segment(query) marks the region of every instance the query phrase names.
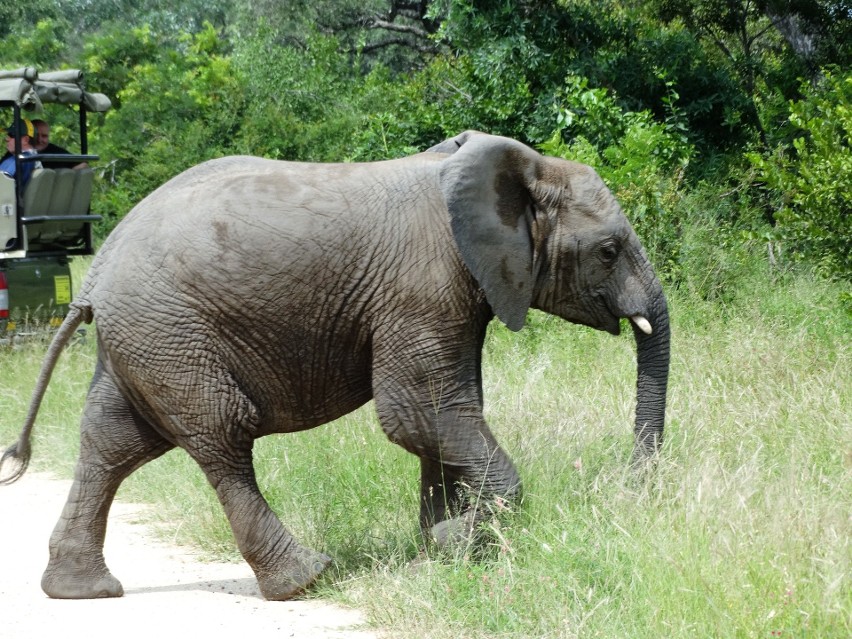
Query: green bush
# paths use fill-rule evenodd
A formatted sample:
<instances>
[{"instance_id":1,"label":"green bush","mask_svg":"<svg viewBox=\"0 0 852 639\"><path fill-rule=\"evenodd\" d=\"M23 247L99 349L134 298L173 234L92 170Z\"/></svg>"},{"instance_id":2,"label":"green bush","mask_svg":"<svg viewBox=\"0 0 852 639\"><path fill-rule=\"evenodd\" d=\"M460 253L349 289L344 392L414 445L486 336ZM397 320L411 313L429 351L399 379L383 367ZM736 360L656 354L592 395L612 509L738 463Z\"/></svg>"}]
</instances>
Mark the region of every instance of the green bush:
<instances>
[{"instance_id":1,"label":"green bush","mask_svg":"<svg viewBox=\"0 0 852 639\"><path fill-rule=\"evenodd\" d=\"M852 72L825 71L820 85L802 84L802 100L791 103L789 120L795 131L792 141L778 146L773 152L765 154L751 153L748 158L757 170L770 198L777 207L775 235L788 247L788 253L794 257L814 262L823 273L844 278L852 277L852 220L852 146Z\"/></svg>"},{"instance_id":2,"label":"green bush","mask_svg":"<svg viewBox=\"0 0 852 639\"><path fill-rule=\"evenodd\" d=\"M65 51L67 45L61 34L67 29L67 23L63 21L49 18L43 18L22 33L12 33L0 39L0 59L2 63L0 68L9 69L17 67L32 66L42 69L58 66L57 61L61 59Z\"/></svg>"},{"instance_id":3,"label":"green bush","mask_svg":"<svg viewBox=\"0 0 852 639\"><path fill-rule=\"evenodd\" d=\"M107 79L124 87L115 95L115 107L106 114L102 125L94 128L91 145L101 157L99 167L103 177L93 198L93 210L105 216L105 223L99 225L97 231L103 238L135 204L173 176L200 162L232 152L235 121L243 107L240 76L230 57L223 52L224 43L209 23L204 30L192 35L184 34L175 45L153 39L146 29L140 29L125 41L118 35L105 36L104 45L125 53L134 61L131 70ZM109 64L93 48L87 59L87 68L97 69Z\"/></svg>"}]
</instances>

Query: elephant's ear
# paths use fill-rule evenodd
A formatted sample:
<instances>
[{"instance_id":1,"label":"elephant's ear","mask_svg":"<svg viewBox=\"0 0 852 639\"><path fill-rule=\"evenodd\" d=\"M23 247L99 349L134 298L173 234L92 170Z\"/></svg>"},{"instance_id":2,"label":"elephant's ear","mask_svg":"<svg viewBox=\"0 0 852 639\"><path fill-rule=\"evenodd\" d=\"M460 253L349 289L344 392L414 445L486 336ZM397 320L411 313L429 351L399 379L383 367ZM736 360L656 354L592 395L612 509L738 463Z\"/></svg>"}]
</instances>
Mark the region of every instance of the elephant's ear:
<instances>
[{"instance_id":1,"label":"elephant's ear","mask_svg":"<svg viewBox=\"0 0 852 639\"><path fill-rule=\"evenodd\" d=\"M486 135L481 132L474 130L468 130L452 138L447 139L428 149L424 152L438 153L453 154L467 142L472 136L481 135Z\"/></svg>"},{"instance_id":2,"label":"elephant's ear","mask_svg":"<svg viewBox=\"0 0 852 639\"><path fill-rule=\"evenodd\" d=\"M511 139L482 134L469 137L453 156L442 162L440 170L441 187L448 207L453 236L464 262L482 288L495 315L513 331L521 330L532 300L534 280L534 252L531 228L535 214L530 189L535 179L540 156L534 151Z\"/></svg>"}]
</instances>

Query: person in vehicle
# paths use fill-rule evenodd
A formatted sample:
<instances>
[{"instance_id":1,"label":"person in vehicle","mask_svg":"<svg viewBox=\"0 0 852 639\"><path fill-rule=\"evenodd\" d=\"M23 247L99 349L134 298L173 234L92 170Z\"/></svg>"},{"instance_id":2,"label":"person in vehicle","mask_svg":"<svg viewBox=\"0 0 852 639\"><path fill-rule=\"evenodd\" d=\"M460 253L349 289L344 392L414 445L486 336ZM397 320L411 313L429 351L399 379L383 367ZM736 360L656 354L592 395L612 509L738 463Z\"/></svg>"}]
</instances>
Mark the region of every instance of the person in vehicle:
<instances>
[{"instance_id":1,"label":"person in vehicle","mask_svg":"<svg viewBox=\"0 0 852 639\"><path fill-rule=\"evenodd\" d=\"M70 151L49 141L50 126L45 120L35 119L31 122L34 128L35 137L32 143L39 154L56 154L69 155ZM41 162L43 167L52 169L61 168L69 168L80 169L88 166L87 162L81 162L57 160L42 160Z\"/></svg>"},{"instance_id":2,"label":"person in vehicle","mask_svg":"<svg viewBox=\"0 0 852 639\"><path fill-rule=\"evenodd\" d=\"M0 163L0 172L4 173L10 177L14 177L17 169L14 155L15 151L15 123L7 128L6 146L8 153ZM32 141L35 135L33 125L29 120L23 119L18 123L21 143L21 156L37 155L37 150L32 146ZM41 162L21 162L21 183L24 187L31 177L34 170L41 167Z\"/></svg>"}]
</instances>

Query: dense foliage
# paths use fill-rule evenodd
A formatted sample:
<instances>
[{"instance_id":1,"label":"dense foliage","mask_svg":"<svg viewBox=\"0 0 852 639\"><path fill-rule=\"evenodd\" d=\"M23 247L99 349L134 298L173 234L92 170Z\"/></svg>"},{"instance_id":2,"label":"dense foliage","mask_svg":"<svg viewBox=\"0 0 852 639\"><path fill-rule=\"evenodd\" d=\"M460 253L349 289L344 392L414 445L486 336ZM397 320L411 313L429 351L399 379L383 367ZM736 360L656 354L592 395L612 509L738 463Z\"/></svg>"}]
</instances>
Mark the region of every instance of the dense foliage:
<instances>
[{"instance_id":1,"label":"dense foliage","mask_svg":"<svg viewBox=\"0 0 852 639\"><path fill-rule=\"evenodd\" d=\"M793 132L792 142L780 143L773 153L765 154L752 153L749 157L764 179L769 195L777 204L778 235L797 254L817 262L823 271L831 273L852 273L852 148L852 74L826 71L816 86L804 85L802 99L791 103L789 121Z\"/></svg>"},{"instance_id":2,"label":"dense foliage","mask_svg":"<svg viewBox=\"0 0 852 639\"><path fill-rule=\"evenodd\" d=\"M549 152L593 164L617 193L662 270L676 282L696 275L684 249L696 225L718 224L739 259L748 257L732 238L764 239L780 269L803 259L829 276L850 277L849 112L852 9L846 1L806 0L656 0L648 3L578 0L436 0L420 2L397 0L290 2L188 2L174 7L155 0L87 1L41 0L0 8L0 66L79 67L87 71L91 88L110 94L117 108L93 124L93 148L102 156L98 208L107 214L104 235L137 201L169 177L202 160L231 153L247 153L285 159L361 161L405 155L470 127L516 138ZM52 114L55 141L73 145L75 123L68 113ZM699 213L692 204L700 200L709 205Z\"/></svg>"}]
</instances>

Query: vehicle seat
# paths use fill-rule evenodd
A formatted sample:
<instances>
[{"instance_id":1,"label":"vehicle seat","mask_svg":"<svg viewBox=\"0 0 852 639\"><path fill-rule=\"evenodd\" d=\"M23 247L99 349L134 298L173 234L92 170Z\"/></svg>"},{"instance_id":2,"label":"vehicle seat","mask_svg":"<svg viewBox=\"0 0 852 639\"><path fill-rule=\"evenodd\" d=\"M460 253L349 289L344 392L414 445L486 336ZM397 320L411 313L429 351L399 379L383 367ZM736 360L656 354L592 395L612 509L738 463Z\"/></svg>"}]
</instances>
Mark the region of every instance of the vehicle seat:
<instances>
[{"instance_id":1,"label":"vehicle seat","mask_svg":"<svg viewBox=\"0 0 852 639\"><path fill-rule=\"evenodd\" d=\"M67 215L73 193L75 179L74 170L69 168L53 169L55 176L46 209L40 215L59 216ZM63 233L66 222L45 222L37 225L31 225L29 230L33 231L39 243L44 245L55 244ZM25 209L28 217L38 215L36 211ZM28 237L31 248L35 238L31 233Z\"/></svg>"},{"instance_id":2,"label":"vehicle seat","mask_svg":"<svg viewBox=\"0 0 852 639\"><path fill-rule=\"evenodd\" d=\"M24 211L27 216L37 216L47 214L56 175L52 169L38 168L33 171L32 176L24 191ZM28 228L27 233L28 242L39 242L41 237L42 225L33 225Z\"/></svg>"},{"instance_id":3,"label":"vehicle seat","mask_svg":"<svg viewBox=\"0 0 852 639\"><path fill-rule=\"evenodd\" d=\"M66 215L88 215L94 183L94 170L88 167L80 169L71 170L74 178L74 187L65 212ZM55 240L64 245L75 245L82 236L86 222L79 221L68 221L56 224L61 225L61 235Z\"/></svg>"},{"instance_id":4,"label":"vehicle seat","mask_svg":"<svg viewBox=\"0 0 852 639\"><path fill-rule=\"evenodd\" d=\"M94 170L88 167L74 170L75 178L73 194L69 206L67 213L69 215L85 215L89 213L90 206L94 183Z\"/></svg>"},{"instance_id":5,"label":"vehicle seat","mask_svg":"<svg viewBox=\"0 0 852 639\"><path fill-rule=\"evenodd\" d=\"M31 251L49 251L81 249L90 241L90 221L61 219L65 216L85 216L89 214L90 203L94 185L94 170L88 167L81 169L60 168L56 169L36 168L24 192L24 214L28 218L58 217L54 220L31 222L25 226L26 247ZM16 221L13 212L9 238L5 242L13 241L16 230ZM0 242L3 238L2 195L0 190ZM11 185L13 204L14 200L14 180L7 178Z\"/></svg>"},{"instance_id":6,"label":"vehicle seat","mask_svg":"<svg viewBox=\"0 0 852 639\"><path fill-rule=\"evenodd\" d=\"M30 216L45 215L47 212L55 178L54 170L38 168L33 171L31 178L26 187L24 193L24 210L26 214Z\"/></svg>"},{"instance_id":7,"label":"vehicle seat","mask_svg":"<svg viewBox=\"0 0 852 639\"><path fill-rule=\"evenodd\" d=\"M72 198L75 184L75 170L69 168L53 169L56 176L54 182L49 203L46 212L49 215L67 215Z\"/></svg>"},{"instance_id":8,"label":"vehicle seat","mask_svg":"<svg viewBox=\"0 0 852 639\"><path fill-rule=\"evenodd\" d=\"M13 247L18 235L18 202L15 198L15 180L4 173L0 173L0 251L4 251Z\"/></svg>"},{"instance_id":9,"label":"vehicle seat","mask_svg":"<svg viewBox=\"0 0 852 639\"><path fill-rule=\"evenodd\" d=\"M4 174L0 174L0 251L11 248L17 238L17 205L14 179Z\"/></svg>"}]
</instances>

